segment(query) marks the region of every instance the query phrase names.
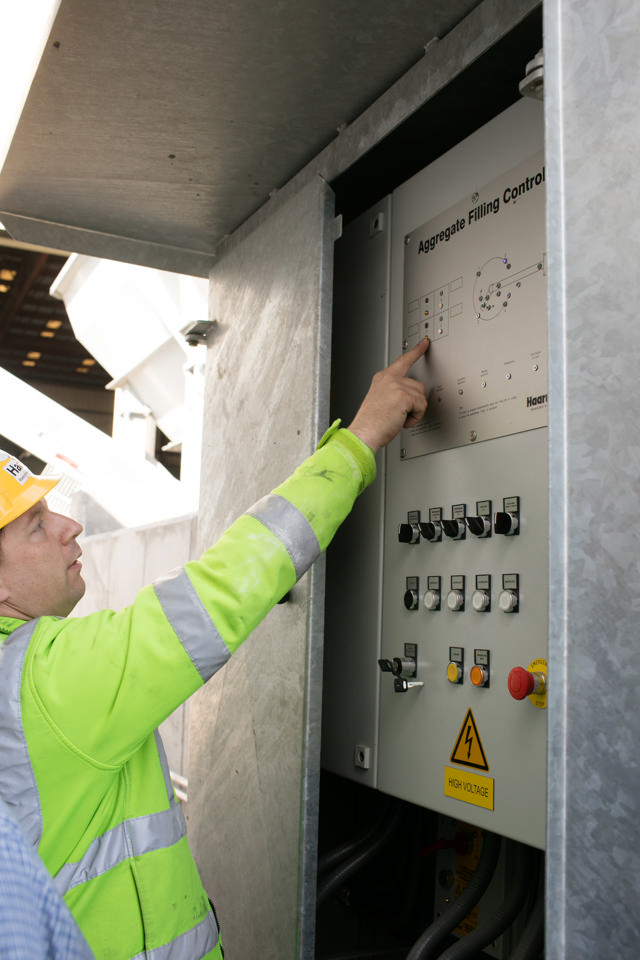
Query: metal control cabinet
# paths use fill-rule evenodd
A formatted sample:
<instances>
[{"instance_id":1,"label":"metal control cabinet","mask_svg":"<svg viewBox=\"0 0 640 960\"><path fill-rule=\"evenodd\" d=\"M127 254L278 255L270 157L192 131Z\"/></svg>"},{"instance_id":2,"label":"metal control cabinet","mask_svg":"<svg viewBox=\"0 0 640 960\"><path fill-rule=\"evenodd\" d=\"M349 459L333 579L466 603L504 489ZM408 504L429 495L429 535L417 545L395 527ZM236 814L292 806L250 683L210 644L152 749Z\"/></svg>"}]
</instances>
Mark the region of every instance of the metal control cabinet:
<instances>
[{"instance_id":1,"label":"metal control cabinet","mask_svg":"<svg viewBox=\"0 0 640 960\"><path fill-rule=\"evenodd\" d=\"M430 406L422 424L401 434L389 447L380 470L384 506L379 528L359 540L369 559L380 542L380 578L369 591L349 592L349 569L341 569L339 556L329 558L327 664L341 655L338 646L353 643L358 657L377 659L376 690L358 688L355 665L348 698L335 697L330 684L325 697L325 730L333 732L323 758L328 769L368 782L387 793L541 848L545 847L548 539L545 185L542 105L522 100L395 191L390 199L388 328L390 358L428 334L432 342L427 356L411 372L425 381ZM332 597L332 565L336 566L342 597L370 612L381 597L379 630L339 639L340 604ZM360 728L376 731L365 742L335 745L337 729L356 729L358 715L367 720ZM364 243L356 274L363 285L369 254ZM347 241L344 249L353 259L355 247ZM340 715L351 717L345 728Z\"/></svg>"}]
</instances>

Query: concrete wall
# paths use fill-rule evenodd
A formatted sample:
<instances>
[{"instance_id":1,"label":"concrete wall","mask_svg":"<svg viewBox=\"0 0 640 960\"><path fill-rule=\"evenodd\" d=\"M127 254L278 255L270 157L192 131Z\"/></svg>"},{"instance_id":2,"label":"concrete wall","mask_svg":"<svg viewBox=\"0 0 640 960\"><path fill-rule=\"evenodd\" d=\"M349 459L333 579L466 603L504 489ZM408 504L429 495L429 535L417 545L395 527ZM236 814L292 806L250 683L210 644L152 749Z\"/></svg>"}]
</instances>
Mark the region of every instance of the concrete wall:
<instances>
[{"instance_id":1,"label":"concrete wall","mask_svg":"<svg viewBox=\"0 0 640 960\"><path fill-rule=\"evenodd\" d=\"M293 590L290 601L275 608L223 670L191 700L189 833L191 844L206 888L218 911L228 960L276 960L313 955L315 849L318 799L320 690L324 563L320 560ZM208 353L199 536L201 549L216 539L236 516L285 478L313 449L328 424L329 355L333 211L333 194L319 177L284 204L238 247L229 249L211 274L211 314L220 325Z\"/></svg>"},{"instance_id":2,"label":"concrete wall","mask_svg":"<svg viewBox=\"0 0 640 960\"><path fill-rule=\"evenodd\" d=\"M547 0L545 7L545 103L547 150L550 353L550 654L547 885L547 958L636 960L640 943L638 834L640 754L638 614L640 610L640 481L640 431L637 414L640 274L640 208L637 171L640 154L640 121L638 117L640 7L632 0Z\"/></svg>"}]
</instances>

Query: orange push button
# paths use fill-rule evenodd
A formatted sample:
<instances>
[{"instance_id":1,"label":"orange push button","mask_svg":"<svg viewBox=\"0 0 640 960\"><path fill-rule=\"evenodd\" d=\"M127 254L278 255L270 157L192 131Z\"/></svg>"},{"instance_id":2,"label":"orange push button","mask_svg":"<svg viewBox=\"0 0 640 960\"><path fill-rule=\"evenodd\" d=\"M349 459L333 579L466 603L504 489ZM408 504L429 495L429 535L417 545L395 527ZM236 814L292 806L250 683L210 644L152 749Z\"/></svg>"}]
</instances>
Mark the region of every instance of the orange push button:
<instances>
[{"instance_id":1,"label":"orange push button","mask_svg":"<svg viewBox=\"0 0 640 960\"><path fill-rule=\"evenodd\" d=\"M471 668L470 675L470 679L472 684L477 687L482 687L487 684L489 677L488 671L486 667L476 664Z\"/></svg>"}]
</instances>

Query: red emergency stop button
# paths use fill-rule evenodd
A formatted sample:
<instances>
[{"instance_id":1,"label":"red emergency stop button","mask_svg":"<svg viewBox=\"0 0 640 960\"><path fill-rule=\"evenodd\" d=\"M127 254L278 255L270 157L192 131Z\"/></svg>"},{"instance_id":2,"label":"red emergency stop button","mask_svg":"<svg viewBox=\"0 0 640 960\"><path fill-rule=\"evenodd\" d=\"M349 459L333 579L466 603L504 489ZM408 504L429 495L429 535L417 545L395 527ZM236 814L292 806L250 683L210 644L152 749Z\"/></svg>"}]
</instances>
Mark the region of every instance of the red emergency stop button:
<instances>
[{"instance_id":1,"label":"red emergency stop button","mask_svg":"<svg viewBox=\"0 0 640 960\"><path fill-rule=\"evenodd\" d=\"M508 676L508 688L512 697L517 700L521 700L533 693L535 683L533 675L523 667L518 666L512 669Z\"/></svg>"},{"instance_id":2,"label":"red emergency stop button","mask_svg":"<svg viewBox=\"0 0 640 960\"><path fill-rule=\"evenodd\" d=\"M540 672L527 670L521 666L517 666L511 670L508 676L508 689L512 697L517 700L522 700L526 697L535 694L543 695L546 691L546 677L544 673Z\"/></svg>"}]
</instances>

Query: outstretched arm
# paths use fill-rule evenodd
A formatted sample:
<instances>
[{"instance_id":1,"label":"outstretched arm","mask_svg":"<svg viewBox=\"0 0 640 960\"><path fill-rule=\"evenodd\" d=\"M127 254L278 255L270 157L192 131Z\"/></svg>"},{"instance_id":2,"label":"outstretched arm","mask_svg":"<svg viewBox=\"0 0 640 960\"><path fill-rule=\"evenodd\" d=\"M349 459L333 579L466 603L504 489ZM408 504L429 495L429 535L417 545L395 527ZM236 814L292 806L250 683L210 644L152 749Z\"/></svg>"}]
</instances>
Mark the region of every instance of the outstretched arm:
<instances>
[{"instance_id":1,"label":"outstretched arm","mask_svg":"<svg viewBox=\"0 0 640 960\"><path fill-rule=\"evenodd\" d=\"M426 337L410 350L399 357L387 367L374 375L368 392L348 429L357 436L375 452L390 442L403 427L411 427L421 420L426 410L427 404L424 387L420 381L407 377L408 371L419 358L424 355L429 346L429 341Z\"/></svg>"}]
</instances>

